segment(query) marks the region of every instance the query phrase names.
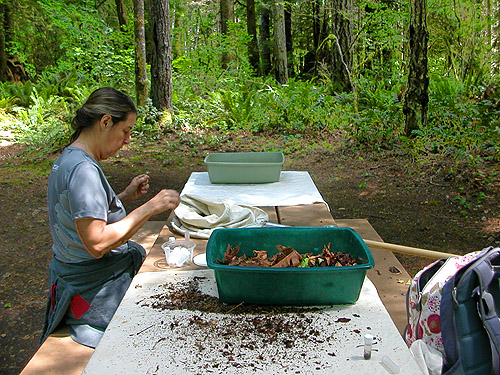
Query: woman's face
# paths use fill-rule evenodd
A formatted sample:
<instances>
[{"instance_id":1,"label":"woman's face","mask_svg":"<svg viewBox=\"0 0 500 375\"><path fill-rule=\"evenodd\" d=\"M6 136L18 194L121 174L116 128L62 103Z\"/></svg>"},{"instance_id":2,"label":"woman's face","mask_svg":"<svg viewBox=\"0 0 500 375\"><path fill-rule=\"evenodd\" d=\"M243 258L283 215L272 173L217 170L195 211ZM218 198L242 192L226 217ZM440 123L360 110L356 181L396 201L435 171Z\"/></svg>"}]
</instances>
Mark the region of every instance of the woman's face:
<instances>
[{"instance_id":1,"label":"woman's face","mask_svg":"<svg viewBox=\"0 0 500 375\"><path fill-rule=\"evenodd\" d=\"M130 111L125 120L124 120L105 128L104 142L101 148L101 160L103 160L113 156L117 154L120 149L124 146L130 143L130 134L131 130L135 123L137 115Z\"/></svg>"}]
</instances>

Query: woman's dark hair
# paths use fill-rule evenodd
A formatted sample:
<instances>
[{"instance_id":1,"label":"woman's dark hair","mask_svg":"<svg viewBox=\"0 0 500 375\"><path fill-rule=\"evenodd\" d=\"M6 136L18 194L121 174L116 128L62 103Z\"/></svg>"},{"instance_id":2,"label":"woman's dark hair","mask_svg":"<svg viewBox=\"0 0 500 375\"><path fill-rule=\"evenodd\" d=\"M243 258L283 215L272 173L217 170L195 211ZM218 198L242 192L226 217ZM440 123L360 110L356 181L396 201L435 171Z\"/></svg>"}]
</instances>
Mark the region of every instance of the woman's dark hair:
<instances>
[{"instance_id":1,"label":"woman's dark hair","mask_svg":"<svg viewBox=\"0 0 500 375\"><path fill-rule=\"evenodd\" d=\"M111 87L103 87L93 91L82 107L77 110L76 114L71 123L71 127L74 131L70 139L70 143L74 142L79 136L83 129L91 127L105 115L107 114L111 116L114 124L119 122L125 120L130 112L137 113L136 108L131 98L125 94Z\"/></svg>"}]
</instances>

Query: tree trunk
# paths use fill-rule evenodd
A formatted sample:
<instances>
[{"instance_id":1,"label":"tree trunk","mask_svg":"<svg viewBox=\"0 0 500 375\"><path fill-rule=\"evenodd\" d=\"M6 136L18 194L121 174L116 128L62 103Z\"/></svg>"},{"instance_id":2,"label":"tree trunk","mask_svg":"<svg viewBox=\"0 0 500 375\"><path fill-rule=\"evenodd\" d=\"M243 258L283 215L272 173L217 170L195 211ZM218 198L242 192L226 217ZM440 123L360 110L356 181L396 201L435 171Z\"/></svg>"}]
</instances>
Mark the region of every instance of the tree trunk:
<instances>
[{"instance_id":1,"label":"tree trunk","mask_svg":"<svg viewBox=\"0 0 500 375\"><path fill-rule=\"evenodd\" d=\"M0 1L0 72L0 81L4 82L7 81L16 81L16 75L10 68L8 63L10 57L7 50L12 41L14 29L13 12L11 0ZM26 77L21 77L21 80L28 77L24 75ZM21 66L22 74L24 72Z\"/></svg>"},{"instance_id":2,"label":"tree trunk","mask_svg":"<svg viewBox=\"0 0 500 375\"><path fill-rule=\"evenodd\" d=\"M332 49L332 81L334 91L339 91L346 92L354 89L351 79L352 61L352 50L351 50L353 35L351 19L352 9L352 0L332 0L332 33L334 37Z\"/></svg>"},{"instance_id":3,"label":"tree trunk","mask_svg":"<svg viewBox=\"0 0 500 375\"><path fill-rule=\"evenodd\" d=\"M147 69L146 58L145 26L144 11L144 0L134 0L134 16L135 52L135 78L136 100L138 106L145 106L148 95Z\"/></svg>"},{"instance_id":4,"label":"tree trunk","mask_svg":"<svg viewBox=\"0 0 500 375\"><path fill-rule=\"evenodd\" d=\"M172 58L171 54L172 50L170 34L169 7L169 0L151 0L151 15L152 41L151 82L151 94L153 105L160 110L167 110L172 112L173 108L172 99Z\"/></svg>"},{"instance_id":5,"label":"tree trunk","mask_svg":"<svg viewBox=\"0 0 500 375\"><path fill-rule=\"evenodd\" d=\"M221 32L222 36L227 38L229 34L229 22L234 22L234 0L220 0ZM226 50L222 54L222 68L226 70L230 62L234 60L233 54L230 51Z\"/></svg>"},{"instance_id":6,"label":"tree trunk","mask_svg":"<svg viewBox=\"0 0 500 375\"><path fill-rule=\"evenodd\" d=\"M270 25L270 11L267 4L263 4L261 9L260 26L260 43L261 55L262 67L261 72L263 76L269 75L272 69L271 58L271 54Z\"/></svg>"},{"instance_id":7,"label":"tree trunk","mask_svg":"<svg viewBox=\"0 0 500 375\"><path fill-rule=\"evenodd\" d=\"M316 68L318 59L318 48L320 44L321 28L321 18L320 14L321 6L321 0L313 0L312 3L312 50L309 44L308 51L304 57L304 63L302 73L305 74L311 74L315 75L317 72Z\"/></svg>"},{"instance_id":8,"label":"tree trunk","mask_svg":"<svg viewBox=\"0 0 500 375\"><path fill-rule=\"evenodd\" d=\"M115 0L115 1L117 12L118 19L121 31L125 31L126 29L127 24L126 9L123 0Z\"/></svg>"},{"instance_id":9,"label":"tree trunk","mask_svg":"<svg viewBox=\"0 0 500 375\"><path fill-rule=\"evenodd\" d=\"M321 25L321 18L320 14L321 10L321 0L313 0L312 5L313 19L313 23L312 27L313 31L313 42L314 54L316 54L319 46L320 45Z\"/></svg>"},{"instance_id":10,"label":"tree trunk","mask_svg":"<svg viewBox=\"0 0 500 375\"><path fill-rule=\"evenodd\" d=\"M3 21L5 16L6 9L9 5L0 3L0 13L1 17L0 22L0 81L5 82L8 80L7 54L6 48L5 25Z\"/></svg>"},{"instance_id":11,"label":"tree trunk","mask_svg":"<svg viewBox=\"0 0 500 375\"><path fill-rule=\"evenodd\" d=\"M177 1L174 5L174 8L171 13L173 18L171 21L172 26L171 30L172 42L172 54L173 60L180 56L184 54L182 46L182 39L180 35L181 16L179 14L179 7L180 5Z\"/></svg>"},{"instance_id":12,"label":"tree trunk","mask_svg":"<svg viewBox=\"0 0 500 375\"><path fill-rule=\"evenodd\" d=\"M293 54L292 31L292 5L290 2L286 2L284 6L284 14L285 30L286 44L287 60L287 64L288 74L293 76L294 69L293 62Z\"/></svg>"},{"instance_id":13,"label":"tree trunk","mask_svg":"<svg viewBox=\"0 0 500 375\"><path fill-rule=\"evenodd\" d=\"M491 0L491 8L490 12L493 23L491 27L491 46L493 54L492 63L491 73L494 75L500 73L500 0Z\"/></svg>"},{"instance_id":14,"label":"tree trunk","mask_svg":"<svg viewBox=\"0 0 500 375\"><path fill-rule=\"evenodd\" d=\"M249 61L251 65L255 72L259 72L259 53L257 39L257 28L256 21L255 4L255 0L247 0L246 4L247 6L246 10L247 20L247 32L251 38L250 42L248 43L248 47Z\"/></svg>"},{"instance_id":15,"label":"tree trunk","mask_svg":"<svg viewBox=\"0 0 500 375\"><path fill-rule=\"evenodd\" d=\"M409 64L408 83L403 108L403 112L405 115L405 134L408 136L414 136L413 131L426 123L428 100L428 86L429 82L427 64L427 56L428 34L426 22L426 8L427 4L426 0L411 0L410 9L409 44Z\"/></svg>"},{"instance_id":16,"label":"tree trunk","mask_svg":"<svg viewBox=\"0 0 500 375\"><path fill-rule=\"evenodd\" d=\"M273 22L274 28L275 50L275 75L278 82L285 85L288 81L287 58L285 25L284 8L283 3L279 0L275 0L273 8Z\"/></svg>"}]
</instances>

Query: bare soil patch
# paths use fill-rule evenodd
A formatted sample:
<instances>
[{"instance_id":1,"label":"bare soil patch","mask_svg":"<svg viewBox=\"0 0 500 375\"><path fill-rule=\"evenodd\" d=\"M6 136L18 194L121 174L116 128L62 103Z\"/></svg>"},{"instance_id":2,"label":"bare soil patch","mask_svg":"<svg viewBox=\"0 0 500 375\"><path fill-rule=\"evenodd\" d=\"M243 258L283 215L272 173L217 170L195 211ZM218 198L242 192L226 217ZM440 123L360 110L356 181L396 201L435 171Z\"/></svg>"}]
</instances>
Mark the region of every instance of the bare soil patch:
<instances>
[{"instance_id":1,"label":"bare soil patch","mask_svg":"<svg viewBox=\"0 0 500 375\"><path fill-rule=\"evenodd\" d=\"M309 147L307 140L291 140L285 137L253 137L245 134L230 138L222 136L211 148L198 141L199 135L179 137L171 133L154 143L136 143L114 158L104 162L103 167L116 191L121 191L135 174L148 173L151 177L149 198L165 187L181 190L192 171L204 171L203 158L207 152L224 151L245 151L284 150L286 157L285 170L308 170L336 219L366 218L386 242L446 252L462 254L491 245L500 246L500 175L492 173L499 170L499 165L481 165L478 173L473 173L451 160L436 157L424 164L416 162L408 155L398 151L363 151L334 139L325 139L320 141L323 146ZM46 159L28 161L19 145L0 146L0 201L1 213L0 236L0 374L18 374L38 347L47 293L47 270L51 257L51 238L47 222L46 193L47 178L54 155ZM411 276L433 260L402 255L397 255ZM152 219L165 221L167 213Z\"/></svg>"}]
</instances>

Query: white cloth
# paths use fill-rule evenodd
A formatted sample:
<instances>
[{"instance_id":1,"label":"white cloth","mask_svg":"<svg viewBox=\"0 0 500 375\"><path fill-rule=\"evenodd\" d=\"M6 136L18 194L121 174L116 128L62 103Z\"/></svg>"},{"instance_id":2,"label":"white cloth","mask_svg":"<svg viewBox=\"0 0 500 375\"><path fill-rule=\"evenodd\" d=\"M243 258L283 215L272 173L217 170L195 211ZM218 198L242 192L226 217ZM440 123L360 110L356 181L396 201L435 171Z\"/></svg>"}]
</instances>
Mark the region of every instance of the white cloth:
<instances>
[{"instance_id":1,"label":"white cloth","mask_svg":"<svg viewBox=\"0 0 500 375\"><path fill-rule=\"evenodd\" d=\"M259 184L211 184L207 172L193 172L181 192L181 195L189 195L212 200L221 200L230 201L238 205L244 205L261 207L264 206L285 206L304 205L316 203L326 203L314 183L308 172L302 171L282 171L278 182Z\"/></svg>"},{"instance_id":2,"label":"white cloth","mask_svg":"<svg viewBox=\"0 0 500 375\"><path fill-rule=\"evenodd\" d=\"M443 360L442 355L439 351L427 345L424 341L419 339L417 340L411 345L410 350L415 360L424 374L427 375L440 375L442 371Z\"/></svg>"},{"instance_id":3,"label":"white cloth","mask_svg":"<svg viewBox=\"0 0 500 375\"><path fill-rule=\"evenodd\" d=\"M174 210L175 216L172 222L173 229L181 233L190 232L191 237L198 238L209 238L212 231L218 228L238 228L258 225L258 223L268 221L268 216L266 212L256 207L237 205L228 201L207 199L190 195L182 195L179 206Z\"/></svg>"}]
</instances>

